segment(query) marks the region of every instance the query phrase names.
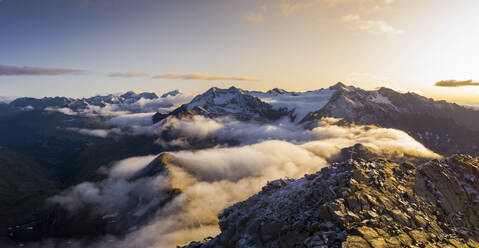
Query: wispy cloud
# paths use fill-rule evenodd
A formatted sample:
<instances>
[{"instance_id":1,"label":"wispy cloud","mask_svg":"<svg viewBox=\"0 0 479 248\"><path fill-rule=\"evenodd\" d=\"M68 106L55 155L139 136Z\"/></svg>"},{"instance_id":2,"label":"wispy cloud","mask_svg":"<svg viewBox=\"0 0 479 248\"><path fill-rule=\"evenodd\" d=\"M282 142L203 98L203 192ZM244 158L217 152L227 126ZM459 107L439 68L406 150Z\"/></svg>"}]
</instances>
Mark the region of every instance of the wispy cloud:
<instances>
[{"instance_id":1,"label":"wispy cloud","mask_svg":"<svg viewBox=\"0 0 479 248\"><path fill-rule=\"evenodd\" d=\"M280 5L280 9L283 16L289 16L293 14L295 12L302 9L306 9L313 6L315 2L316 1L301 1L303 2L290 3L282 2Z\"/></svg>"},{"instance_id":2,"label":"wispy cloud","mask_svg":"<svg viewBox=\"0 0 479 248\"><path fill-rule=\"evenodd\" d=\"M214 75L201 73L185 74L172 73L168 74L162 74L156 75L152 78L157 79L172 79L193 80L207 80L214 81L223 80L244 81L262 81L260 80L262 79L253 77L235 76Z\"/></svg>"},{"instance_id":3,"label":"wispy cloud","mask_svg":"<svg viewBox=\"0 0 479 248\"><path fill-rule=\"evenodd\" d=\"M282 15L285 16L290 16L295 12L301 10L310 8L316 6L327 6L331 7L339 5L348 5L354 7L358 12L363 13L370 13L375 12L384 8L391 5L396 0L299 0L297 1L291 1L289 2L283 1L279 3L279 7Z\"/></svg>"},{"instance_id":4,"label":"wispy cloud","mask_svg":"<svg viewBox=\"0 0 479 248\"><path fill-rule=\"evenodd\" d=\"M281 1L279 4L280 14L285 17L287 17L299 11L317 7L321 8L326 7L333 7L339 5L348 7L354 14L350 14L339 17L340 23L351 26L354 29L374 34L399 35L405 32L403 30L395 27L384 20L378 20L368 17L373 13L391 8L395 0L300 0L296 1Z\"/></svg>"},{"instance_id":5,"label":"wispy cloud","mask_svg":"<svg viewBox=\"0 0 479 248\"><path fill-rule=\"evenodd\" d=\"M111 73L110 72L109 77L122 77L126 78L141 77L148 76L148 74L144 72L123 72L121 73L117 72L115 73Z\"/></svg>"},{"instance_id":6,"label":"wispy cloud","mask_svg":"<svg viewBox=\"0 0 479 248\"><path fill-rule=\"evenodd\" d=\"M56 75L75 74L85 74L86 72L82 70L66 68L50 68L38 67L34 67L22 66L24 67L14 66L0 65L0 76L11 76L34 75L43 75L52 76Z\"/></svg>"},{"instance_id":7,"label":"wispy cloud","mask_svg":"<svg viewBox=\"0 0 479 248\"><path fill-rule=\"evenodd\" d=\"M453 80L443 80L435 83L434 85L440 87L453 87L472 86L479 86L479 82L475 82L472 80L465 80L461 81Z\"/></svg>"},{"instance_id":8,"label":"wispy cloud","mask_svg":"<svg viewBox=\"0 0 479 248\"><path fill-rule=\"evenodd\" d=\"M267 6L265 5L263 5L259 10L255 11L250 11L244 14L243 19L249 22L255 23L259 23L263 22L265 18L264 16L267 10Z\"/></svg>"},{"instance_id":9,"label":"wispy cloud","mask_svg":"<svg viewBox=\"0 0 479 248\"><path fill-rule=\"evenodd\" d=\"M372 20L362 19L360 15L354 14L348 14L350 15L345 15L340 18L340 22L346 24L351 24L354 28L359 30L368 32L372 34L378 34L399 35L405 32L401 29L395 28L385 21L381 20Z\"/></svg>"}]
</instances>

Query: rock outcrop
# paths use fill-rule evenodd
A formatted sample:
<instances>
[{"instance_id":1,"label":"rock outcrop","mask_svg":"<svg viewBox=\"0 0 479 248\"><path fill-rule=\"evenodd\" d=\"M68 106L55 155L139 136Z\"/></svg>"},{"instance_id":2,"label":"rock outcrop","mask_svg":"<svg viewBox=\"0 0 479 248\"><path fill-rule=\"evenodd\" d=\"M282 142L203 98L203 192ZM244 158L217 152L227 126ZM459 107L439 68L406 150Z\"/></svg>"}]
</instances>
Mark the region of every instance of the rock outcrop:
<instances>
[{"instance_id":1,"label":"rock outcrop","mask_svg":"<svg viewBox=\"0 0 479 248\"><path fill-rule=\"evenodd\" d=\"M187 247L321 247L479 247L479 161L469 156L456 155L446 159L430 161L417 166L407 162L401 164L382 159L368 161L361 159L338 163L300 179L281 179L268 183L261 192L244 201L227 208L219 217L221 232L217 237L207 239L202 242L192 242Z\"/></svg>"}]
</instances>

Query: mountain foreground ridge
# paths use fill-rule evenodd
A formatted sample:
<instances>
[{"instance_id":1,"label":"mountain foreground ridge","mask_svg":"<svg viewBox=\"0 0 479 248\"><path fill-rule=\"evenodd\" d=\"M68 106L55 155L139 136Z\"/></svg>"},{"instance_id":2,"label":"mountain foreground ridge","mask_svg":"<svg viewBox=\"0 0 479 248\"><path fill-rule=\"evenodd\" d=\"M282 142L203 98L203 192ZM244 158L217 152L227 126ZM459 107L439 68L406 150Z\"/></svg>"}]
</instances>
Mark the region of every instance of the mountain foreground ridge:
<instances>
[{"instance_id":1,"label":"mountain foreground ridge","mask_svg":"<svg viewBox=\"0 0 479 248\"><path fill-rule=\"evenodd\" d=\"M379 158L366 160L359 157L336 163L317 172L298 179L281 179L270 182L257 194L224 210L219 216L219 225L222 232L216 237L210 237L201 242L191 242L186 248L235 247L355 247L361 248L378 247L479 247L479 182L479 161L475 158L465 155L455 155L444 159L437 159L417 165L408 162L400 163Z\"/></svg>"}]
</instances>

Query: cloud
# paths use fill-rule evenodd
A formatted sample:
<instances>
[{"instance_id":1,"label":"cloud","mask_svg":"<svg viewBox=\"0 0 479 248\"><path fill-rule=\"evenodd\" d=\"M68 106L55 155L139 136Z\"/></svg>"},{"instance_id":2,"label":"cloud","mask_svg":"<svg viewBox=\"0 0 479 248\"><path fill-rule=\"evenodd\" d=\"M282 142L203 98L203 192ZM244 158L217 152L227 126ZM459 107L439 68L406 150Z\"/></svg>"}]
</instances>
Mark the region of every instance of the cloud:
<instances>
[{"instance_id":1,"label":"cloud","mask_svg":"<svg viewBox=\"0 0 479 248\"><path fill-rule=\"evenodd\" d=\"M295 12L302 9L306 9L314 5L315 2L313 1L301 1L294 3L290 3L282 2L280 5L281 14L286 17L291 15Z\"/></svg>"},{"instance_id":2,"label":"cloud","mask_svg":"<svg viewBox=\"0 0 479 248\"><path fill-rule=\"evenodd\" d=\"M335 6L341 4L352 8L355 14L345 15L339 18L341 23L350 25L355 29L367 32L373 34L377 34L398 35L404 33L404 30L395 27L383 20L375 20L363 17L390 7L395 0L301 0L289 3L284 1L280 2L279 7L282 15L286 17L291 15L297 11L319 6L322 7L324 6L329 7Z\"/></svg>"},{"instance_id":3,"label":"cloud","mask_svg":"<svg viewBox=\"0 0 479 248\"><path fill-rule=\"evenodd\" d=\"M134 157L120 161L113 166L107 179L94 183L82 183L51 199L55 202L61 204L71 211L76 211L85 206L93 207L99 216L115 213L120 215L115 221L123 221L131 213L143 213L142 209L156 210L147 225L139 226L137 230L131 232L123 239L113 239L109 237L104 241L88 247L172 247L185 244L193 240L200 240L208 236L214 236L219 233L217 215L227 207L256 193L269 181L287 177L293 178L300 177L307 173L313 173L328 165L328 160L341 155L341 149L359 143L376 150L380 154L395 158L410 154L430 158L441 157L427 149L404 132L398 130L359 125L337 126L338 119L327 118L320 122L318 126L308 131L314 140L295 143L277 140L270 140L248 145L226 148L214 148L192 151L184 150L167 154L166 167L169 172L132 180L137 172L142 169L157 156ZM216 133L224 135L221 126L200 118L194 122L209 127L201 136L207 136ZM243 136L268 135L270 128L267 126L260 131L245 129L241 131ZM165 200L163 196L171 189L178 189L181 193L177 195L166 204L159 206L158 201ZM291 131L297 140L304 136L299 132ZM191 127L185 129L193 135L196 130L190 130L195 127L190 122ZM253 140L253 137L244 137L243 140ZM139 197L142 205L137 206Z\"/></svg>"},{"instance_id":4,"label":"cloud","mask_svg":"<svg viewBox=\"0 0 479 248\"><path fill-rule=\"evenodd\" d=\"M144 72L128 72L120 73L116 72L118 73L111 73L110 72L109 77L119 77L128 78L141 77L148 76L148 74Z\"/></svg>"},{"instance_id":5,"label":"cloud","mask_svg":"<svg viewBox=\"0 0 479 248\"><path fill-rule=\"evenodd\" d=\"M117 162L110 171L109 174L111 177L118 178L123 178L128 179L132 176L138 171L142 169L152 161L156 156L154 155L147 155L149 156L144 156L128 158Z\"/></svg>"},{"instance_id":6,"label":"cloud","mask_svg":"<svg viewBox=\"0 0 479 248\"><path fill-rule=\"evenodd\" d=\"M295 143L300 143L316 139L317 135L310 130L304 129L286 120L279 121L275 123L269 124L250 122L243 122L227 117L212 119L198 115L185 119L179 119L175 117L169 117L161 122L156 129L153 129L154 134L159 135L157 142L165 147L191 147L191 144L203 139L214 139L217 144L225 144L232 140L236 140L242 144L253 144L269 140L283 140ZM176 137L174 140L167 140L162 138L163 134L167 134L171 137Z\"/></svg>"},{"instance_id":7,"label":"cloud","mask_svg":"<svg viewBox=\"0 0 479 248\"><path fill-rule=\"evenodd\" d=\"M118 128L106 129L91 129L79 128L69 127L71 128L66 128L66 130L74 131L79 133L81 134L98 137L102 138L106 138L108 135L113 134L120 134L121 132L122 131Z\"/></svg>"},{"instance_id":8,"label":"cloud","mask_svg":"<svg viewBox=\"0 0 479 248\"><path fill-rule=\"evenodd\" d=\"M62 108L52 107L48 107L44 108L45 111L49 111L51 112L56 111L62 113L66 115L75 115L91 117L98 116L116 116L128 114L130 112L120 109L118 105L106 104L106 106L100 107L101 106L92 105L88 105L84 108L76 110L72 110L72 109L66 107Z\"/></svg>"},{"instance_id":9,"label":"cloud","mask_svg":"<svg viewBox=\"0 0 479 248\"><path fill-rule=\"evenodd\" d=\"M270 140L279 140L288 142L299 145L317 140L324 142L338 145L344 147L352 146L357 143L362 143L376 150L382 150L378 146L388 147L388 145L381 143L386 140L393 143L408 144L404 146L398 146L389 149L405 153L428 157L433 157L437 156L412 138L406 133L398 130L381 128L370 126L359 125L341 126L336 125L339 119L331 118L324 118L315 125L311 130L302 128L288 121L280 121L275 123L269 124L236 121L228 118L209 119L202 116L194 116L193 118L180 120L173 117L168 118L162 122L155 131L158 134L166 132L175 137L181 137L182 142L175 140L171 141L176 145L180 143L187 144L192 140L212 138L219 143L225 142L232 139L239 141L241 145L259 143Z\"/></svg>"},{"instance_id":10,"label":"cloud","mask_svg":"<svg viewBox=\"0 0 479 248\"><path fill-rule=\"evenodd\" d=\"M48 76L59 75L71 74L74 75L83 74L86 72L82 70L63 68L54 68L32 67L24 67L12 66L0 65L0 76L10 76L33 75L50 75Z\"/></svg>"},{"instance_id":11,"label":"cloud","mask_svg":"<svg viewBox=\"0 0 479 248\"><path fill-rule=\"evenodd\" d=\"M260 23L264 21L264 14L265 14L267 10L267 6L265 5L263 5L259 10L255 11L250 11L244 14L243 19L249 22L256 23Z\"/></svg>"},{"instance_id":12,"label":"cloud","mask_svg":"<svg viewBox=\"0 0 479 248\"><path fill-rule=\"evenodd\" d=\"M356 11L365 14L371 13L382 9L390 5L396 1L394 0L300 0L296 1L290 1L291 3L284 1L280 2L279 7L281 14L286 17L291 15L297 11L307 9L316 6L326 6L331 7L339 5L348 5L354 7Z\"/></svg>"},{"instance_id":13,"label":"cloud","mask_svg":"<svg viewBox=\"0 0 479 248\"><path fill-rule=\"evenodd\" d=\"M115 164L113 169L110 173L110 177L100 182L83 182L71 188L56 196L49 198L48 202L60 204L68 210L74 213L89 206L94 215L98 215L100 218L105 219L121 214L125 214L125 211L132 211L131 206L132 202L136 202L133 214L129 215L139 216L145 213L141 211L148 209L162 200L168 197L161 191L169 187L165 183L169 181L159 174L155 177L143 178L139 180L129 181L129 177L139 170L143 168L157 156L145 156L143 157L135 157L123 160Z\"/></svg>"},{"instance_id":14,"label":"cloud","mask_svg":"<svg viewBox=\"0 0 479 248\"><path fill-rule=\"evenodd\" d=\"M262 81L260 80L262 79L253 77L233 76L227 76L215 75L199 73L187 74L170 73L172 74L162 74L156 75L152 78L157 79L172 79L193 80L208 80L215 81L222 80L243 81Z\"/></svg>"},{"instance_id":15,"label":"cloud","mask_svg":"<svg viewBox=\"0 0 479 248\"><path fill-rule=\"evenodd\" d=\"M350 15L345 15L340 18L340 21L344 23L347 23L359 21L360 19L359 15L355 14L348 14Z\"/></svg>"},{"instance_id":16,"label":"cloud","mask_svg":"<svg viewBox=\"0 0 479 248\"><path fill-rule=\"evenodd\" d=\"M130 104L117 105L117 109L133 112L154 112L167 113L175 109L181 105L191 101L194 95L190 93L180 93L175 95L169 95L155 99L148 99L142 98L135 102Z\"/></svg>"},{"instance_id":17,"label":"cloud","mask_svg":"<svg viewBox=\"0 0 479 248\"><path fill-rule=\"evenodd\" d=\"M399 35L405 32L400 29L395 28L385 21L381 20L368 20L362 19L359 15L355 14L348 14L350 15L345 15L340 18L340 22L346 24L350 24L353 28L373 34L378 34Z\"/></svg>"},{"instance_id":18,"label":"cloud","mask_svg":"<svg viewBox=\"0 0 479 248\"><path fill-rule=\"evenodd\" d=\"M145 113L127 114L114 117L105 123L109 124L122 127L137 126L149 126L153 124L152 117L155 113L155 112L151 113Z\"/></svg>"},{"instance_id":19,"label":"cloud","mask_svg":"<svg viewBox=\"0 0 479 248\"><path fill-rule=\"evenodd\" d=\"M78 115L78 113L69 108L65 107L66 108L57 108L51 107L47 107L43 109L46 111L53 112L58 112L62 113L66 115L72 115L70 116L77 115Z\"/></svg>"},{"instance_id":20,"label":"cloud","mask_svg":"<svg viewBox=\"0 0 479 248\"><path fill-rule=\"evenodd\" d=\"M466 80L462 81L452 80L443 80L435 83L434 85L440 87L454 87L473 86L479 86L479 82L473 82L473 80Z\"/></svg>"},{"instance_id":21,"label":"cloud","mask_svg":"<svg viewBox=\"0 0 479 248\"><path fill-rule=\"evenodd\" d=\"M69 108L62 108L48 107L44 109L47 111L57 111L67 115L76 115L92 117L97 116L115 117L116 116L126 116L123 118L141 117L141 115L151 115L156 112L164 113L168 113L175 109L181 105L190 101L195 96L190 93L179 93L174 95L167 95L154 99L149 99L141 98L134 102L127 102L116 104L109 104L105 103L105 106L88 105L84 108L73 110ZM122 118L116 118L113 122L114 122ZM110 123L116 125L121 123ZM139 114L135 116L131 114Z\"/></svg>"}]
</instances>

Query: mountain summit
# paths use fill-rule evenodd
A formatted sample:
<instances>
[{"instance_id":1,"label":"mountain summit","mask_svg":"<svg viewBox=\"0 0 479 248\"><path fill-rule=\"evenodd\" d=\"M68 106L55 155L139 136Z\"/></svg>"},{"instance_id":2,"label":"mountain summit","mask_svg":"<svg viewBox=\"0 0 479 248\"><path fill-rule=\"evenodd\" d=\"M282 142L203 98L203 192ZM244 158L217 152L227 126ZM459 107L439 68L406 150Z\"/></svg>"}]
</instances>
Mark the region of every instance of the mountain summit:
<instances>
[{"instance_id":1,"label":"mountain summit","mask_svg":"<svg viewBox=\"0 0 479 248\"><path fill-rule=\"evenodd\" d=\"M239 120L274 121L288 114L284 109L277 109L246 91L235 87L231 87L227 89L222 89L214 87L204 93L194 97L192 101L171 112L171 115L180 116L190 116L198 114L211 118L227 116L231 116Z\"/></svg>"}]
</instances>

